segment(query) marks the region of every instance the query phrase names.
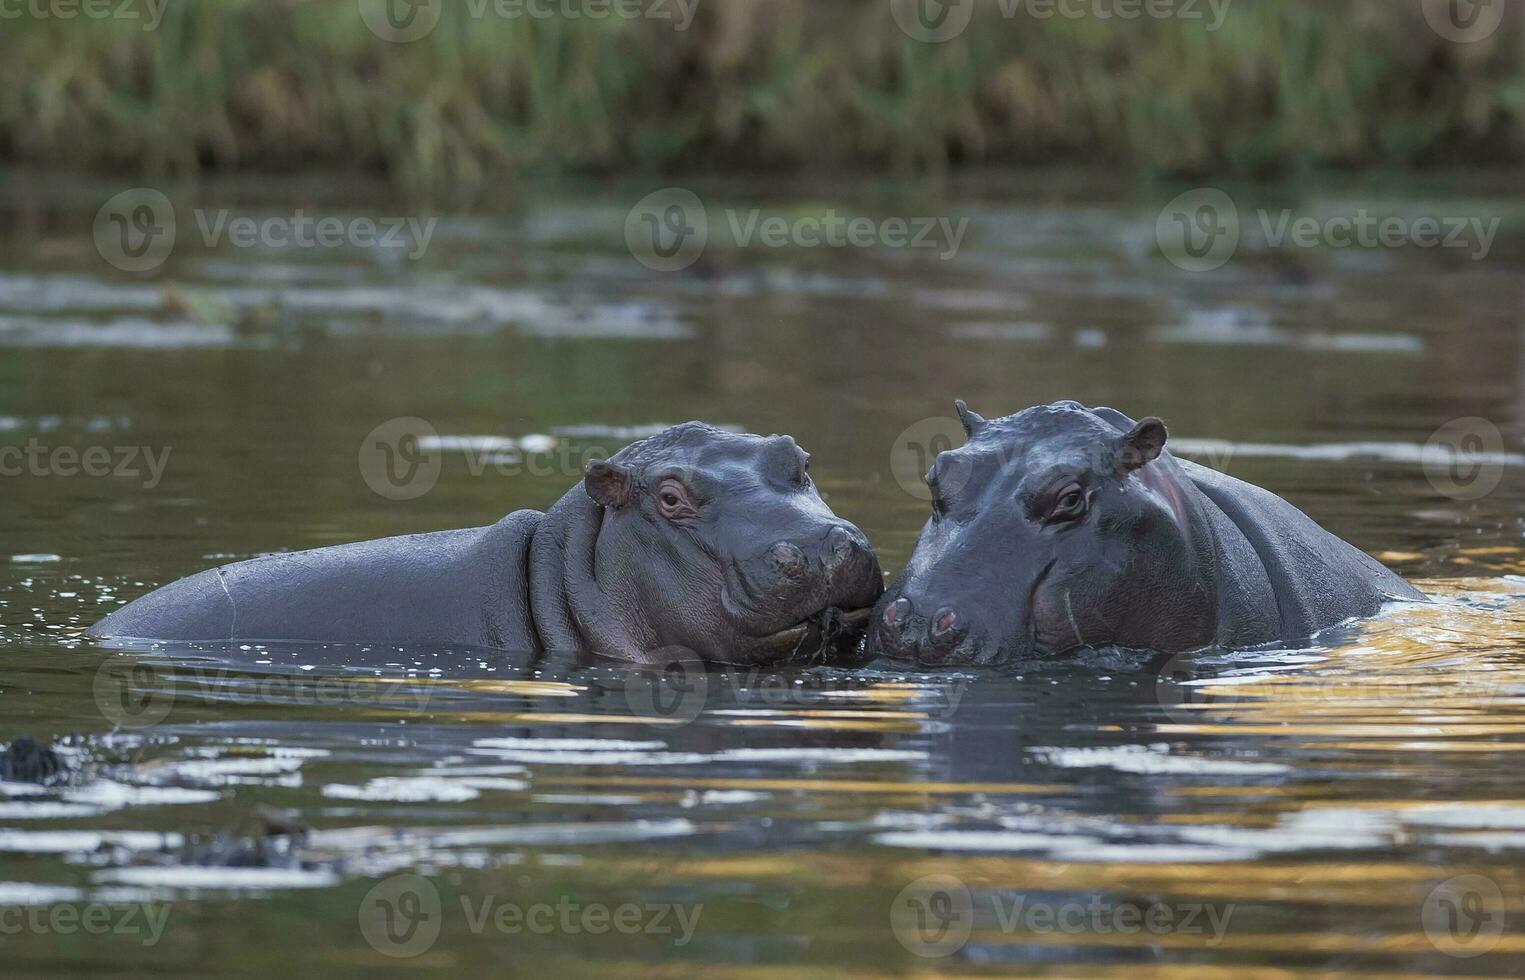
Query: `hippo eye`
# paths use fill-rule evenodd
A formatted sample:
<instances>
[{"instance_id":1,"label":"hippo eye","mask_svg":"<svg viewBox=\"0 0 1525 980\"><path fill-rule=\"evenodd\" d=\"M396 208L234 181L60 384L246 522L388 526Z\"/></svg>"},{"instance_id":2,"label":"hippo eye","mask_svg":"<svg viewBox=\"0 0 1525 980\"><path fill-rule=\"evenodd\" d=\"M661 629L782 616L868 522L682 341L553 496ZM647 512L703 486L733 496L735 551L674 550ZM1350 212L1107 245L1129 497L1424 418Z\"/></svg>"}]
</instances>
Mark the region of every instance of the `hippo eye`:
<instances>
[{"instance_id":1,"label":"hippo eye","mask_svg":"<svg viewBox=\"0 0 1525 980\"><path fill-rule=\"evenodd\" d=\"M1085 513L1088 501L1082 489L1078 486L1072 485L1064 490L1056 499L1054 504L1049 513L1049 520L1072 520L1081 516Z\"/></svg>"},{"instance_id":2,"label":"hippo eye","mask_svg":"<svg viewBox=\"0 0 1525 980\"><path fill-rule=\"evenodd\" d=\"M682 483L674 479L668 479L661 482L657 488L656 496L659 510L663 516L670 519L679 520L694 516L695 509L688 490Z\"/></svg>"}]
</instances>

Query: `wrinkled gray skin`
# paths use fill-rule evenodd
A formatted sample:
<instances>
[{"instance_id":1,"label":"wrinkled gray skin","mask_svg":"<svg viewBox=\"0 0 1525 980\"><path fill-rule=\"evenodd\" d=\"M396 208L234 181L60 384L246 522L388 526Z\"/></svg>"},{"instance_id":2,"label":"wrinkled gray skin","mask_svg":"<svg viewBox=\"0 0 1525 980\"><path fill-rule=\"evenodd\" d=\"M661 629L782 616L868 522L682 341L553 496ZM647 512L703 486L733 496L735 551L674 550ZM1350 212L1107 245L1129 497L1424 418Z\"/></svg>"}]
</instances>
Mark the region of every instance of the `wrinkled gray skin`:
<instances>
[{"instance_id":1,"label":"wrinkled gray skin","mask_svg":"<svg viewBox=\"0 0 1525 980\"><path fill-rule=\"evenodd\" d=\"M827 609L867 610L883 591L880 568L862 533L825 506L808 475L808 456L787 436L738 435L690 422L628 447L607 461L590 462L584 479L547 512L519 511L488 527L410 535L253 559L211 569L162 587L107 616L90 631L96 636L143 639L459 644L539 653L587 651L640 663L697 657L732 663L765 663L787 656L808 632L800 624Z\"/></svg>"},{"instance_id":2,"label":"wrinkled gray skin","mask_svg":"<svg viewBox=\"0 0 1525 980\"><path fill-rule=\"evenodd\" d=\"M1064 401L989 422L957 403L970 440L958 450L940 453L926 479L933 492L933 513L904 572L880 601L870 627L870 649L877 654L929 664L979 665L1109 645L1172 653L1212 646L1233 647L1296 641L1347 619L1374 614L1387 599L1422 599L1423 595L1372 558L1332 535L1275 494L1163 452L1168 433L1158 418L1135 421L1114 410Z\"/></svg>"}]
</instances>

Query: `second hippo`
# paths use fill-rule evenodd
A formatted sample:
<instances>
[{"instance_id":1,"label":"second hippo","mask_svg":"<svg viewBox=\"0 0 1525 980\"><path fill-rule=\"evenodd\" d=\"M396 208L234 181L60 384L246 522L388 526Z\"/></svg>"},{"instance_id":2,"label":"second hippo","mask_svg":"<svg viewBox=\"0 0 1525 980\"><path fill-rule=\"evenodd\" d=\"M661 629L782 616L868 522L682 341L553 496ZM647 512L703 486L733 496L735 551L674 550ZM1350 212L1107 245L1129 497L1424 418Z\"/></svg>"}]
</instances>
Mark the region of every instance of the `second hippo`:
<instances>
[{"instance_id":1,"label":"second hippo","mask_svg":"<svg viewBox=\"0 0 1525 980\"><path fill-rule=\"evenodd\" d=\"M871 628L870 647L880 654L932 664L988 664L1088 647L1115 646L1174 653L1208 646L1237 647L1297 641L1346 619L1371 615L1390 599L1423 599L1422 594L1374 559L1319 527L1302 512L1272 493L1167 453L1167 429L1157 417L1136 421L1115 410L1063 401L990 422L957 403L969 439L965 447L939 455L926 479L933 492L933 511L904 572L883 597Z\"/></svg>"}]
</instances>

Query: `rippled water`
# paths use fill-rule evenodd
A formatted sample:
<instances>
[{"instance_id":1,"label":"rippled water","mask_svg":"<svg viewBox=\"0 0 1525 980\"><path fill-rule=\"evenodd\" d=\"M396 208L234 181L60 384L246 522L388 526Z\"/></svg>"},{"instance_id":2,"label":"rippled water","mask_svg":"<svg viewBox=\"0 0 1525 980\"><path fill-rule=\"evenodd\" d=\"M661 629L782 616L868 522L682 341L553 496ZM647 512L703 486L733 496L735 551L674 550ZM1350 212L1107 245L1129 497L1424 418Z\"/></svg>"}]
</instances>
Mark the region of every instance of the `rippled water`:
<instances>
[{"instance_id":1,"label":"rippled water","mask_svg":"<svg viewBox=\"0 0 1525 980\"><path fill-rule=\"evenodd\" d=\"M161 270L126 276L99 259L89 233L96 207L116 189L15 178L0 184L0 446L36 447L45 463L4 479L0 522L0 737L57 738L75 775L48 789L0 783L0 946L16 973L303 971L370 976L382 968L765 974L824 971L1281 976L1289 972L1518 974L1525 949L1525 803L1518 786L1525 731L1525 357L1520 316L1525 253L1507 223L1485 262L1449 252L1244 249L1217 273L1183 274L1153 248L1158 207L1175 194L1055 181L979 182L930 199L889 188L700 187L717 224L726 208L971 219L957 259L908 250L712 248L685 274L653 276L624 249L625 213L651 187L524 193L469 217L443 215L421 260L373 251L207 248L185 235L194 205L249 215L393 215L373 188L312 185L215 186L178 201L183 239ZM1330 633L1305 649L1151 659L1104 652L995 674L867 669L644 671L598 662L529 662L484 651L366 647L105 648L80 636L99 615L155 585L224 560L409 531L477 524L560 497L582 464L662 424L693 418L800 438L829 503L868 532L891 571L903 564L926 512L910 477L945 435L953 396L991 416L1064 396L1166 418L1178 450L1278 491L1436 597ZM1517 215L1522 200L1483 195L1470 185L1239 192L1316 213L1367 205L1407 212ZM441 472L429 491L403 501L371 489L361 446L374 427L403 416L427 420ZM1468 460L1438 470L1423 448L1447 424L1464 426ZM111 475L69 475L58 448L107 451Z\"/></svg>"}]
</instances>

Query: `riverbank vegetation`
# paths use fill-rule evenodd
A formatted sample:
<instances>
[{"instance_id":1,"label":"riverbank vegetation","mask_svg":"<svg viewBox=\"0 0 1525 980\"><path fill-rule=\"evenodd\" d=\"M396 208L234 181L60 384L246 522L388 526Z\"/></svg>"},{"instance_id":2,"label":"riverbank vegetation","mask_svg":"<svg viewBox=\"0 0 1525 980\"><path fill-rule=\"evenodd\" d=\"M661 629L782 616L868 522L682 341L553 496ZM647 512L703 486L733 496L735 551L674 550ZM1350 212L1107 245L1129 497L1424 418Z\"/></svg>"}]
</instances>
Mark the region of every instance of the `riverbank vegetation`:
<instances>
[{"instance_id":1,"label":"riverbank vegetation","mask_svg":"<svg viewBox=\"0 0 1525 980\"><path fill-rule=\"evenodd\" d=\"M1094 14L1118 4L1074 3L1084 16L1037 18L1021 0L979 0L972 25L953 41L927 45L900 30L886 0L638 0L638 18L571 16L582 0L544 0L532 17L524 1L446 0L436 27L420 40L389 44L366 28L355 0L128 0L139 16L64 19L32 13L5 22L0 61L0 160L14 164L79 167L160 177L236 169L357 168L385 175L402 190L425 194L538 174L717 170L938 172L963 167L1102 164L1137 173L1276 175L1322 168L1403 168L1514 163L1524 155L1525 74L1518 25L1510 21L1486 41L1458 45L1429 28L1417 4L1390 0L1232 0L1214 31L1214 4L1193 0L1198 17L1104 19Z\"/></svg>"}]
</instances>

